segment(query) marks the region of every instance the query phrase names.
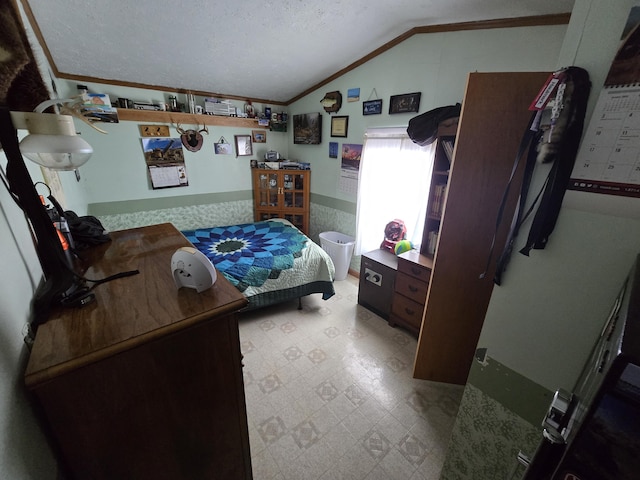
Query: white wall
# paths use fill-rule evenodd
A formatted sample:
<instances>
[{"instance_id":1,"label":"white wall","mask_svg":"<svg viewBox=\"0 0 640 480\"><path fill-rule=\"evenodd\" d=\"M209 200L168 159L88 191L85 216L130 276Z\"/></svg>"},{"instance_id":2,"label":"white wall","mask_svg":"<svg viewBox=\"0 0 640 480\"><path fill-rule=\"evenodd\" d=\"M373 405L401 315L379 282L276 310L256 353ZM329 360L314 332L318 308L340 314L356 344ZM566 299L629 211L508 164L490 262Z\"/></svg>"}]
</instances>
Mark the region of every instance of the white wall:
<instances>
[{"instance_id":1,"label":"white wall","mask_svg":"<svg viewBox=\"0 0 640 480\"><path fill-rule=\"evenodd\" d=\"M4 187L0 185L0 250L2 254L2 266L0 278L0 478L20 480L52 480L57 478L57 468L55 460L32 411L25 392L23 377L29 352L23 340L25 327L29 319L31 298L42 276L42 272L25 218ZM26 164L33 181L42 181L43 177L39 167L28 160ZM40 49L34 52L42 73L48 68ZM0 152L0 165L4 171L7 167L4 152ZM34 37L30 33L29 40L33 45Z\"/></svg>"},{"instance_id":2,"label":"white wall","mask_svg":"<svg viewBox=\"0 0 640 480\"><path fill-rule=\"evenodd\" d=\"M185 162L189 183L187 187L153 190L150 185L142 147L138 122L124 121L117 123L101 123L95 124L109 133L103 134L76 120L76 126L83 136L93 147L94 153L89 161L79 169L81 180L75 188L83 192L72 197L68 208L82 210L82 201L86 204L115 201L147 199L185 195L251 190L249 159L263 158L267 150L275 150L286 155L289 136L285 133L267 131L267 143L253 143L254 156L215 155L213 144L218 142L222 137L233 146L235 134L250 135L252 129L227 127L208 126L209 134L203 133L204 142L201 151L193 153L183 148ZM166 102L169 93L143 89L84 82L90 92L110 94L111 101L121 97L148 102ZM57 80L59 91L66 96L77 95L76 82ZM73 173L63 174L68 185L76 182ZM170 127L170 135L175 138L179 136L173 123ZM183 129L195 128L196 124L182 124ZM272 106L274 113L283 110L282 106ZM256 123L255 130L265 130ZM74 198L80 201L78 205L73 203ZM264 105L255 105L262 110ZM151 122L139 122L146 125Z\"/></svg>"},{"instance_id":3,"label":"white wall","mask_svg":"<svg viewBox=\"0 0 640 480\"><path fill-rule=\"evenodd\" d=\"M420 113L436 107L461 101L469 71L520 71L553 70L566 30L566 25L551 26L453 32L416 35L404 42L286 108L272 106L274 112L284 108L289 114L289 133L267 132L267 144L254 144L254 156L213 155L213 143L222 137L233 143L234 134L248 134L251 130L226 127L210 127L202 151L195 153L184 150L189 182L189 187L155 190L150 189L137 123L99 124L109 134L103 135L79 122L75 122L83 136L94 148L95 153L87 164L80 168L81 181L77 184L72 173L61 173L63 184L69 191L66 207L83 214L87 203L145 199L205 193L250 190L249 158L259 158L268 150L277 150L288 158L312 163L312 193L354 202L356 196L339 191L340 159L328 159L328 141L343 143L362 143L365 128L383 126L406 126L413 114L388 115L389 95L416 92L422 92ZM319 146L293 145L291 119L293 113L323 112L323 142ZM349 115L349 138L330 138L330 116L324 112L320 103L325 93L339 89L343 95L343 106L337 115ZM141 89L88 83L89 90L109 94L113 99L120 96L138 100L163 102L169 93ZM362 102L347 103L346 90L352 87L360 87L360 99L383 98L383 115L362 116ZM76 95L76 82L57 80L58 91L64 96Z\"/></svg>"},{"instance_id":4,"label":"white wall","mask_svg":"<svg viewBox=\"0 0 640 480\"><path fill-rule=\"evenodd\" d=\"M406 127L409 121L416 113L388 115L389 96L406 93L421 92L420 113L442 106L462 102L468 74L474 71L492 72L507 71L553 71L555 67L567 25L498 29L424 34L416 35L289 106L290 118L293 114L323 112L322 145L289 145L290 157L312 163L312 192L330 197L355 202L355 195L342 192L338 187L341 160L328 158L328 145L330 141L361 144L366 129L372 127ZM330 115L324 112L320 103L325 94L338 89L343 95L342 109L332 115L349 116L348 134L346 138L330 138ZM362 116L362 100L383 98L383 111L382 115ZM347 88L360 87L360 102L348 103L346 98Z\"/></svg>"},{"instance_id":5,"label":"white wall","mask_svg":"<svg viewBox=\"0 0 640 480\"><path fill-rule=\"evenodd\" d=\"M568 191L556 227L545 250L532 250L529 258L515 252L501 286L494 289L478 346L488 347L488 354L501 363L551 390L561 387L571 390L612 305L614 299L640 249L640 200ZM587 69L593 83L589 104L588 120L614 55L631 6L638 4L637 0L611 2L604 0L577 0L557 67L575 65ZM518 240L524 242L528 229L524 228Z\"/></svg>"},{"instance_id":6,"label":"white wall","mask_svg":"<svg viewBox=\"0 0 640 480\"><path fill-rule=\"evenodd\" d=\"M52 455L36 422L25 395L23 376L26 365L27 350L23 340L23 330L29 317L29 307L31 299L42 273L24 217L4 187L0 187L0 249L3 263L0 281L0 479L56 479L56 466ZM33 181L42 180L38 168L30 168ZM4 170L6 163L5 154L0 154L0 163Z\"/></svg>"}]
</instances>

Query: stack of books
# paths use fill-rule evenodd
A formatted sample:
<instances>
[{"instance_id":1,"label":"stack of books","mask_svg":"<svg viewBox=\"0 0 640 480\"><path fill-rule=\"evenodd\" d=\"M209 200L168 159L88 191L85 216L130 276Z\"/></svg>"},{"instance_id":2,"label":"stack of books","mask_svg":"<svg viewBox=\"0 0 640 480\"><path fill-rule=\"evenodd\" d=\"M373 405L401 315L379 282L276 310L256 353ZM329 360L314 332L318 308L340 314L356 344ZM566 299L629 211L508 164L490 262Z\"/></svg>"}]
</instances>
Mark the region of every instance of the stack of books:
<instances>
[{"instance_id":1,"label":"stack of books","mask_svg":"<svg viewBox=\"0 0 640 480\"><path fill-rule=\"evenodd\" d=\"M449 162L450 165L453 157L454 141L454 140L442 140L442 146L445 153Z\"/></svg>"},{"instance_id":2,"label":"stack of books","mask_svg":"<svg viewBox=\"0 0 640 480\"><path fill-rule=\"evenodd\" d=\"M442 209L446 193L447 184L437 184L433 187L434 191L432 197L432 199L430 211L430 215L440 217L442 213Z\"/></svg>"},{"instance_id":3,"label":"stack of books","mask_svg":"<svg viewBox=\"0 0 640 480\"><path fill-rule=\"evenodd\" d=\"M433 255L435 254L439 233L439 231L435 230L434 231L430 231L428 234L427 241L427 250L428 254Z\"/></svg>"}]
</instances>

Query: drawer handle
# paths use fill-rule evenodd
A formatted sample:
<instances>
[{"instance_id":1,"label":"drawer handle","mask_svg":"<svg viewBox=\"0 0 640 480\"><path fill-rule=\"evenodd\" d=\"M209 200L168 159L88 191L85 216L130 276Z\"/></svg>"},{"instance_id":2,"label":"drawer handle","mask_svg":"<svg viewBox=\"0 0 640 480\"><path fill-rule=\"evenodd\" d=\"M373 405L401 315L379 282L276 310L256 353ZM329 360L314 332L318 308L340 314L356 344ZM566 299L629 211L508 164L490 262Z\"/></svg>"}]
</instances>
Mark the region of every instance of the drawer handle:
<instances>
[{"instance_id":1,"label":"drawer handle","mask_svg":"<svg viewBox=\"0 0 640 480\"><path fill-rule=\"evenodd\" d=\"M405 312L410 315L414 315L415 311L411 309L407 308L405 308Z\"/></svg>"},{"instance_id":2,"label":"drawer handle","mask_svg":"<svg viewBox=\"0 0 640 480\"><path fill-rule=\"evenodd\" d=\"M412 293L414 293L418 292L418 288L414 287L413 285L409 285L408 288Z\"/></svg>"}]
</instances>

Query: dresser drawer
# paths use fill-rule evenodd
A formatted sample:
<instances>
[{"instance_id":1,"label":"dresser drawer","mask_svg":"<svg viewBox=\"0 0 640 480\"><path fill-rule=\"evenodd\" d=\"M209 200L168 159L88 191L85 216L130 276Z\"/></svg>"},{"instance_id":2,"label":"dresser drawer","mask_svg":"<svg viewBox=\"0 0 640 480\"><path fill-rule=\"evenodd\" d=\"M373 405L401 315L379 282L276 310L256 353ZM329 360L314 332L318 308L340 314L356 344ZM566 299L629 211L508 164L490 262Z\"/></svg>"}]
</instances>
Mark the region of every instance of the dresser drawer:
<instances>
[{"instance_id":1,"label":"dresser drawer","mask_svg":"<svg viewBox=\"0 0 640 480\"><path fill-rule=\"evenodd\" d=\"M426 298L428 286L428 283L417 279L404 273L398 272L396 277L395 290L396 294L400 294L420 304L424 305Z\"/></svg>"},{"instance_id":2,"label":"dresser drawer","mask_svg":"<svg viewBox=\"0 0 640 480\"><path fill-rule=\"evenodd\" d=\"M430 266L432 262L421 255L416 255L413 251L411 256L406 256L408 252L398 257L398 272L403 273L424 282L429 283L431 272Z\"/></svg>"},{"instance_id":3,"label":"dresser drawer","mask_svg":"<svg viewBox=\"0 0 640 480\"><path fill-rule=\"evenodd\" d=\"M393 325L395 323L407 326L413 331L417 333L419 331L422 320L424 306L421 304L403 296L398 294L397 293L394 297L391 311L392 315L389 323Z\"/></svg>"}]
</instances>

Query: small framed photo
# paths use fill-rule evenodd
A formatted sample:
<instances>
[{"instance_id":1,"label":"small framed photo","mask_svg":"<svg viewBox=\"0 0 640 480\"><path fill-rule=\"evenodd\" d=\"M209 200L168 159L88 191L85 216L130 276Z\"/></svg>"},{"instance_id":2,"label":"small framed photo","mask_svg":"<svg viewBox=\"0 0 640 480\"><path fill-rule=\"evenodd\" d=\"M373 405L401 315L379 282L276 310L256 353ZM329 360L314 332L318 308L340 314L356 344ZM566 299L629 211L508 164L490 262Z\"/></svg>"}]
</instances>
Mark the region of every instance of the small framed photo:
<instances>
[{"instance_id":1,"label":"small framed photo","mask_svg":"<svg viewBox=\"0 0 640 480\"><path fill-rule=\"evenodd\" d=\"M363 103L363 115L376 115L382 113L382 107L383 99L375 99L377 100L365 101Z\"/></svg>"},{"instance_id":2,"label":"small framed photo","mask_svg":"<svg viewBox=\"0 0 640 480\"><path fill-rule=\"evenodd\" d=\"M331 118L331 137L347 137L348 129L348 116L335 116Z\"/></svg>"},{"instance_id":3,"label":"small framed photo","mask_svg":"<svg viewBox=\"0 0 640 480\"><path fill-rule=\"evenodd\" d=\"M253 155L252 143L252 139L251 135L235 135L236 156L249 156Z\"/></svg>"},{"instance_id":4,"label":"small framed photo","mask_svg":"<svg viewBox=\"0 0 640 480\"><path fill-rule=\"evenodd\" d=\"M266 141L266 131L264 130L252 130L252 141L255 143L265 143Z\"/></svg>"},{"instance_id":5,"label":"small framed photo","mask_svg":"<svg viewBox=\"0 0 640 480\"><path fill-rule=\"evenodd\" d=\"M390 99L389 114L405 113L414 112L418 112L420 103L421 93L417 92L413 93L391 96Z\"/></svg>"},{"instance_id":6,"label":"small framed photo","mask_svg":"<svg viewBox=\"0 0 640 480\"><path fill-rule=\"evenodd\" d=\"M217 143L214 143L214 151L216 155L227 155L232 154L232 151L231 144L227 143L226 140L222 139Z\"/></svg>"}]
</instances>

